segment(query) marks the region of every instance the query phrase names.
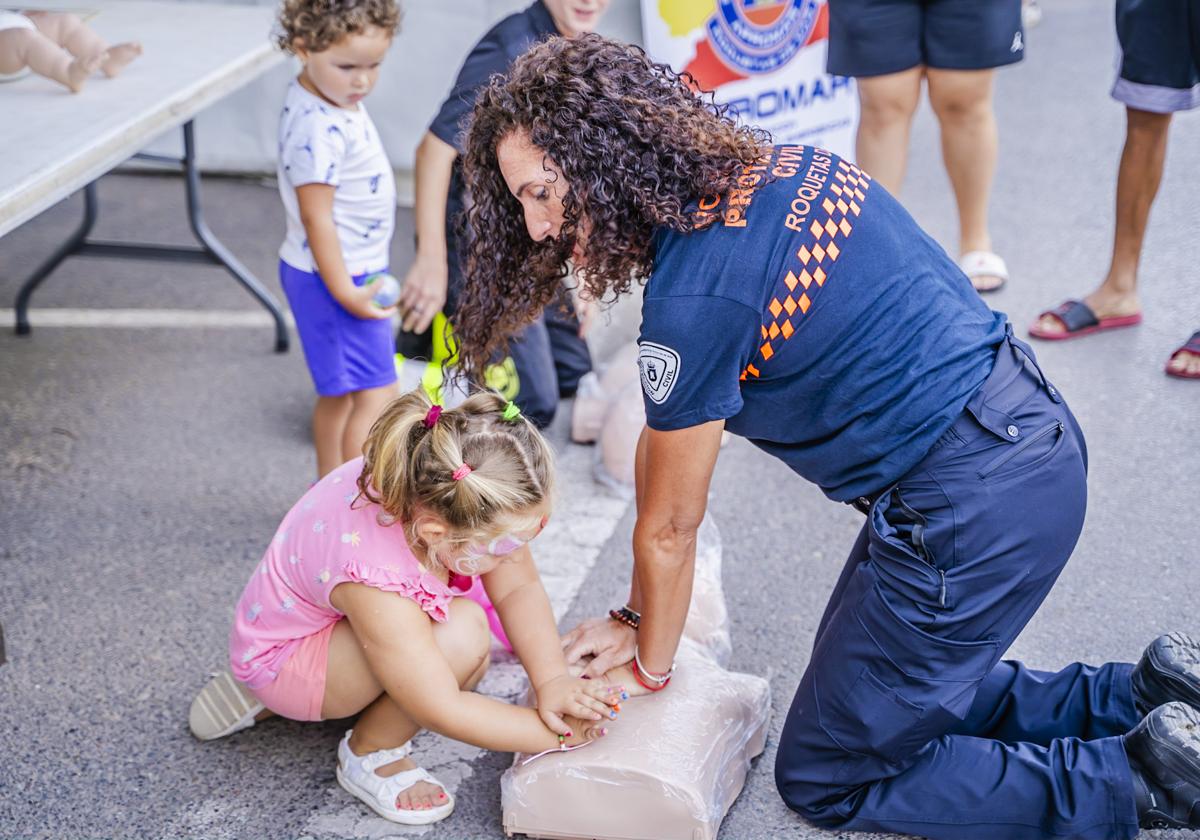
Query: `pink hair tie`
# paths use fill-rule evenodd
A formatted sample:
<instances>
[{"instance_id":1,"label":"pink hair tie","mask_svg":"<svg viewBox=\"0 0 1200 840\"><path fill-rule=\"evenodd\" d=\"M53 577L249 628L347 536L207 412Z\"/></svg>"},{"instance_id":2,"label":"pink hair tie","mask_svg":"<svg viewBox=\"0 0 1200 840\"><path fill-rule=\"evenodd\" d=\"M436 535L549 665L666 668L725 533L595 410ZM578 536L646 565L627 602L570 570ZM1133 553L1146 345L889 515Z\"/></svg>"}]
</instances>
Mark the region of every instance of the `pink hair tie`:
<instances>
[{"instance_id":1,"label":"pink hair tie","mask_svg":"<svg viewBox=\"0 0 1200 840\"><path fill-rule=\"evenodd\" d=\"M423 423L426 429L432 429L437 422L442 412L442 406L434 404L429 409L423 421Z\"/></svg>"},{"instance_id":2,"label":"pink hair tie","mask_svg":"<svg viewBox=\"0 0 1200 840\"><path fill-rule=\"evenodd\" d=\"M472 468L468 464L464 463L452 472L452 479L458 482L473 472Z\"/></svg>"}]
</instances>

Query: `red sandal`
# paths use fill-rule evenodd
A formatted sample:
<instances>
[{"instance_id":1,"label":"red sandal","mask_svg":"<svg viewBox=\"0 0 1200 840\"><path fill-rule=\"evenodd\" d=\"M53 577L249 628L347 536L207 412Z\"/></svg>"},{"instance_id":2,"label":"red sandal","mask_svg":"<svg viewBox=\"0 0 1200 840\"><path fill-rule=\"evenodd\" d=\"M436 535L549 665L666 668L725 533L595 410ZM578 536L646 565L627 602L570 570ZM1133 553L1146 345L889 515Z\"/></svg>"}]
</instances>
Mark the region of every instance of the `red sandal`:
<instances>
[{"instance_id":1,"label":"red sandal","mask_svg":"<svg viewBox=\"0 0 1200 840\"><path fill-rule=\"evenodd\" d=\"M1134 326L1141 323L1143 315L1139 312L1132 315L1098 318L1094 312L1086 303L1076 300L1068 300L1055 309L1046 311L1040 314L1038 320L1048 316L1056 319L1063 325L1063 331L1050 331L1039 328L1037 322L1029 328L1029 334L1035 338L1051 341L1071 339L1101 331L1124 327Z\"/></svg>"},{"instance_id":2,"label":"red sandal","mask_svg":"<svg viewBox=\"0 0 1200 840\"><path fill-rule=\"evenodd\" d=\"M1169 358L1164 370L1167 375L1184 379L1200 379L1200 371L1173 370L1170 365L1181 353L1189 353L1200 356L1200 331L1197 331L1181 346L1174 351Z\"/></svg>"}]
</instances>

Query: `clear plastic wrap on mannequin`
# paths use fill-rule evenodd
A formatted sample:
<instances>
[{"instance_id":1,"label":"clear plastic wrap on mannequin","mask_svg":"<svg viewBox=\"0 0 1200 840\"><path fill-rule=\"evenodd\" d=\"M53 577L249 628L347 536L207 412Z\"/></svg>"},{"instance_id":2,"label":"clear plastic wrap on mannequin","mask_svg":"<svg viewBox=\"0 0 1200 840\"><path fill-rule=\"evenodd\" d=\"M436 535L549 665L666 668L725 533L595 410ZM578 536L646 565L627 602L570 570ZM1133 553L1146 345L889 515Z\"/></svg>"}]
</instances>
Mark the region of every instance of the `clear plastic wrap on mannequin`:
<instances>
[{"instance_id":1,"label":"clear plastic wrap on mannequin","mask_svg":"<svg viewBox=\"0 0 1200 840\"><path fill-rule=\"evenodd\" d=\"M677 656L677 668L670 686L659 694L633 699L623 704L621 718L606 737L576 751L551 753L535 759L519 754L501 781L505 834L545 838L594 838L598 840L713 840L724 816L742 788L752 759L763 751L771 708L769 685L764 678L724 670L731 651L724 597L720 579L721 545L717 528L707 517L699 532L693 598Z\"/></svg>"}]
</instances>

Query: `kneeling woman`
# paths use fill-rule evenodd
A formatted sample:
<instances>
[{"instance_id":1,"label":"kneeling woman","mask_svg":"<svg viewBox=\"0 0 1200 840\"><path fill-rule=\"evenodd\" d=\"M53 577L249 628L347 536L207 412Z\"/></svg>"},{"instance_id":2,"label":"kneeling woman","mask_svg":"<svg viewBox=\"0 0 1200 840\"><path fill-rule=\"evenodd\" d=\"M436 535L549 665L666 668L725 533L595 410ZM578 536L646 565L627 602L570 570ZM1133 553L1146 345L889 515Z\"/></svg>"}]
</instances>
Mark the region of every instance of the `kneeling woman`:
<instances>
[{"instance_id":1,"label":"kneeling woman","mask_svg":"<svg viewBox=\"0 0 1200 840\"><path fill-rule=\"evenodd\" d=\"M587 36L548 42L525 54L476 101L465 161L475 234L457 332L467 368L479 371L499 344L550 302L571 258L593 299L612 299L646 276L639 360L649 423L638 449L638 507L630 606L641 622L589 621L569 635L569 658L596 653L593 670L619 666L623 684L665 691L688 605L695 541L723 428L746 437L839 502L853 503L867 518L829 603L779 743L776 777L787 805L822 826L950 837L1025 837L1130 838L1141 820L1186 823L1200 789L1200 731L1171 724L1200 718L1179 700L1200 702L1200 687L1173 655L1149 656L1137 670L1119 663L1040 674L999 659L1045 598L1076 544L1086 510L1084 437L1062 397L1000 314L988 310L954 262L865 171L819 148L771 145L762 133L738 126L638 49ZM1154 648L1195 655L1195 644L1181 638ZM1172 751L1194 757L1168 764L1157 757Z\"/></svg>"}]
</instances>

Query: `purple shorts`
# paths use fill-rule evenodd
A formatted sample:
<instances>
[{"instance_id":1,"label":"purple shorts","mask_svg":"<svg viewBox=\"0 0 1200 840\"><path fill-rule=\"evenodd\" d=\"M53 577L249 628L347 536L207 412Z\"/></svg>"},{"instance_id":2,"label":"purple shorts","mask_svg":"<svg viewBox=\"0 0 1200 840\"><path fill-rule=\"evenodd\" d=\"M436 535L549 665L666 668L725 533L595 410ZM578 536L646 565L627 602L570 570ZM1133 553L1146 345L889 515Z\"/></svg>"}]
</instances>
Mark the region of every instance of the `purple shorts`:
<instances>
[{"instance_id":1,"label":"purple shorts","mask_svg":"<svg viewBox=\"0 0 1200 840\"><path fill-rule=\"evenodd\" d=\"M279 266L280 280L294 317L306 360L317 392L321 396L338 396L353 392L390 385L397 380L394 362L394 337L392 319L364 320L351 315L334 299L318 274L297 269L281 260ZM367 274L353 276L354 283L361 286Z\"/></svg>"}]
</instances>

